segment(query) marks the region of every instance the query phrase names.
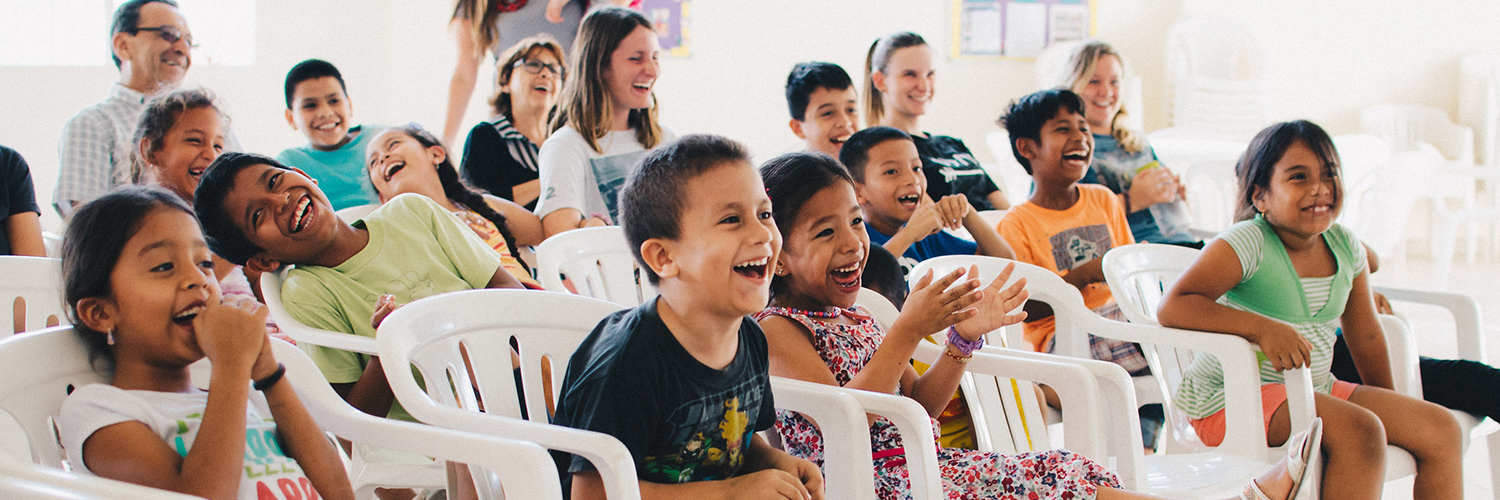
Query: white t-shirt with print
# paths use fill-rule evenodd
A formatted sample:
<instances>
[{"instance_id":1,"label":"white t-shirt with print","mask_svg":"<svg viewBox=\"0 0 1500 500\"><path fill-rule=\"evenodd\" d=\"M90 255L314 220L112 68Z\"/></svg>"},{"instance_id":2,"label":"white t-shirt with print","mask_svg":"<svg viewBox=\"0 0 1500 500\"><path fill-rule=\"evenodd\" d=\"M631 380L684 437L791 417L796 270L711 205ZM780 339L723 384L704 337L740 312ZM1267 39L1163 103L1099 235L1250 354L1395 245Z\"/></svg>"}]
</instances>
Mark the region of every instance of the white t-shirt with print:
<instances>
[{"instance_id":1,"label":"white t-shirt with print","mask_svg":"<svg viewBox=\"0 0 1500 500\"><path fill-rule=\"evenodd\" d=\"M133 390L123 390L106 384L92 384L76 389L62 404L59 421L60 433L63 445L75 472L93 475L84 462L82 448L85 441L99 429L118 423L132 421L142 422L179 454L185 457L195 441L208 399L208 392L179 393ZM264 395L257 391L251 391L246 413L246 443L243 469L237 498L241 500L312 500L320 498L296 461L286 456L279 442L276 427Z\"/></svg>"},{"instance_id":2,"label":"white t-shirt with print","mask_svg":"<svg viewBox=\"0 0 1500 500\"><path fill-rule=\"evenodd\" d=\"M538 161L541 193L534 212L541 218L558 209L571 208L579 211L585 219L596 216L612 224L617 224L618 193L635 166L649 151L638 142L634 130L610 132L597 141L603 153L594 151L580 133L570 126L565 126L552 134L540 147ZM677 139L676 134L662 126L662 137L657 147Z\"/></svg>"}]
</instances>

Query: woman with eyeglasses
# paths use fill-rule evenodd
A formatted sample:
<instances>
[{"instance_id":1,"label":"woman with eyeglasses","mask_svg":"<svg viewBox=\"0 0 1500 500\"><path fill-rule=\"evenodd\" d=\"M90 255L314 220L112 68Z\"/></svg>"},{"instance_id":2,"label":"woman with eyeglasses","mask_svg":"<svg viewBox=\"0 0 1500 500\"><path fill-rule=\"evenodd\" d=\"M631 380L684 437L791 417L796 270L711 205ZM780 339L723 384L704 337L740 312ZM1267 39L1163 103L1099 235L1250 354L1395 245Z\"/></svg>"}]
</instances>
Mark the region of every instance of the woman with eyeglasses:
<instances>
[{"instance_id":1,"label":"woman with eyeglasses","mask_svg":"<svg viewBox=\"0 0 1500 500\"><path fill-rule=\"evenodd\" d=\"M502 54L498 61L497 91L491 101L494 111L493 117L476 125L469 133L461 164L461 176L472 185L532 210L539 195L537 159L539 145L549 136L549 118L556 105L565 74L563 48L549 36L541 35L522 40Z\"/></svg>"}]
</instances>

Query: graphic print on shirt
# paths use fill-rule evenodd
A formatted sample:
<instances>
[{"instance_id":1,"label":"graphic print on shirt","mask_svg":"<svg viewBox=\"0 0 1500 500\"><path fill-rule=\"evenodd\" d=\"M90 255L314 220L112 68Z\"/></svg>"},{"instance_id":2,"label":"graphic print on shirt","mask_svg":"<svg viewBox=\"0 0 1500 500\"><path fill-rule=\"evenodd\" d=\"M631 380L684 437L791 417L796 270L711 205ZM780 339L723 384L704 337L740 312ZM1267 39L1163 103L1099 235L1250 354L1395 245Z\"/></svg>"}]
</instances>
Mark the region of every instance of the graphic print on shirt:
<instances>
[{"instance_id":1,"label":"graphic print on shirt","mask_svg":"<svg viewBox=\"0 0 1500 500\"><path fill-rule=\"evenodd\" d=\"M1056 269L1060 271L1070 270L1081 265L1103 256L1112 246L1111 236L1108 227L1102 224L1096 224L1067 229L1051 236L1048 240L1051 246Z\"/></svg>"},{"instance_id":2,"label":"graphic print on shirt","mask_svg":"<svg viewBox=\"0 0 1500 500\"><path fill-rule=\"evenodd\" d=\"M749 414L759 414L764 395L760 392L765 380L747 380L734 388L687 402L672 412L665 423L668 434L665 443L681 443L677 452L645 457L640 465L641 478L650 481L669 483L726 479L735 475L744 464L744 452L754 431L750 423Z\"/></svg>"},{"instance_id":3,"label":"graphic print on shirt","mask_svg":"<svg viewBox=\"0 0 1500 500\"><path fill-rule=\"evenodd\" d=\"M609 221L617 221L618 207L618 194L633 168L647 152L643 151L635 152L593 159L589 160L590 166L594 174L598 189L603 199L606 208ZM602 214L583 214L585 218Z\"/></svg>"},{"instance_id":4,"label":"graphic print on shirt","mask_svg":"<svg viewBox=\"0 0 1500 500\"><path fill-rule=\"evenodd\" d=\"M247 422L243 468L245 474L241 480L254 486L257 500L318 500L319 496L296 462L285 454L281 446L274 421L268 419L259 423ZM186 457L202 424L202 413L191 413L176 421L175 435L168 438L168 443L181 456ZM241 489L243 495L244 489L243 483Z\"/></svg>"}]
</instances>

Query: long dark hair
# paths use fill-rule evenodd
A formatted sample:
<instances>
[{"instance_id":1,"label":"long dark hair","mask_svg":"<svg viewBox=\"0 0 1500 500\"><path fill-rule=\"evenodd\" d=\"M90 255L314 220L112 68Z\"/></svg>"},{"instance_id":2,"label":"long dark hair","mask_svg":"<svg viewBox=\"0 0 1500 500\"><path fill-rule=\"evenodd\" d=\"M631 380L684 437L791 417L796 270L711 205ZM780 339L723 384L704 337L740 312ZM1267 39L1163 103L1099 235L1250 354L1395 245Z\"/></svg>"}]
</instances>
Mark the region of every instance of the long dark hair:
<instances>
[{"instance_id":1,"label":"long dark hair","mask_svg":"<svg viewBox=\"0 0 1500 500\"><path fill-rule=\"evenodd\" d=\"M81 207L69 222L63 242L61 260L63 295L70 321L89 347L95 361L102 359L112 361L112 346L107 342L105 333L95 331L84 323L77 310L78 303L85 298L107 298L113 296L110 278L126 244L140 229L146 216L156 210L179 210L191 216L194 212L182 199L172 192L159 187L135 185L126 185L113 190Z\"/></svg>"},{"instance_id":2,"label":"long dark hair","mask_svg":"<svg viewBox=\"0 0 1500 500\"><path fill-rule=\"evenodd\" d=\"M796 152L780 155L766 162L760 168L767 194L773 205L772 213L783 241L786 242L801 209L813 196L830 186L843 182L853 188L854 182L846 168L832 157L820 152ZM785 279L773 274L770 290L772 302L787 291Z\"/></svg>"},{"instance_id":3,"label":"long dark hair","mask_svg":"<svg viewBox=\"0 0 1500 500\"><path fill-rule=\"evenodd\" d=\"M1336 200L1343 200L1340 159L1332 139L1320 126L1304 119L1274 124L1259 132L1251 141L1235 168L1239 188L1235 220L1240 221L1251 219L1259 213L1253 204L1257 189L1268 190L1275 166L1293 144L1300 142L1312 151L1323 164L1331 168L1335 176Z\"/></svg>"},{"instance_id":4,"label":"long dark hair","mask_svg":"<svg viewBox=\"0 0 1500 500\"><path fill-rule=\"evenodd\" d=\"M505 216L491 207L480 192L463 181L452 162L452 156L445 153L443 160L437 164L436 171L444 193L449 199L491 221L497 229L514 256L519 251L514 238L508 227ZM442 147L442 143L432 134L414 122L401 126L393 127L417 141L424 149L435 146ZM525 268L525 263L517 259Z\"/></svg>"}]
</instances>

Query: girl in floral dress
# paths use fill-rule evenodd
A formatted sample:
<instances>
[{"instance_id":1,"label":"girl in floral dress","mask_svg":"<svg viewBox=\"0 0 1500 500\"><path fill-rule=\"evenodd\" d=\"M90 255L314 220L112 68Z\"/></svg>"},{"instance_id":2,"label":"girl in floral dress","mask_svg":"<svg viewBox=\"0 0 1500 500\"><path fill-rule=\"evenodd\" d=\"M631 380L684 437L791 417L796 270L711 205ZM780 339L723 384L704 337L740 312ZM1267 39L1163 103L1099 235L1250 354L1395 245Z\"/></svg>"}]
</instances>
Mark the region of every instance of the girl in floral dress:
<instances>
[{"instance_id":1,"label":"girl in floral dress","mask_svg":"<svg viewBox=\"0 0 1500 500\"><path fill-rule=\"evenodd\" d=\"M832 158L817 153L793 153L774 158L761 168L783 245L775 265L771 306L755 316L766 333L772 375L852 388L905 395L921 403L932 416L940 413L952 395L974 350L982 346L982 334L1022 320L1026 313L1017 311L1027 298L1024 278L1006 288L1013 264L986 286L971 277L976 271L960 269L942 277L925 276L914 286L901 314L887 333L863 307L854 305L869 244L851 179L845 169ZM1117 476L1102 465L1063 449L1012 455L953 448L938 448L942 486L948 499L1119 499L1147 497L1121 489ZM883 500L910 498L903 444L893 424L882 418L872 418L870 428L877 494ZM799 414L778 410L777 430L787 451L821 464L823 459L821 436L813 423ZM1279 464L1246 488L1247 498L1287 498L1294 485L1293 474ZM920 378L908 363L918 343L929 333L946 330L945 354ZM1299 477L1302 467L1291 466ZM1303 447L1293 446L1303 458Z\"/></svg>"}]
</instances>

